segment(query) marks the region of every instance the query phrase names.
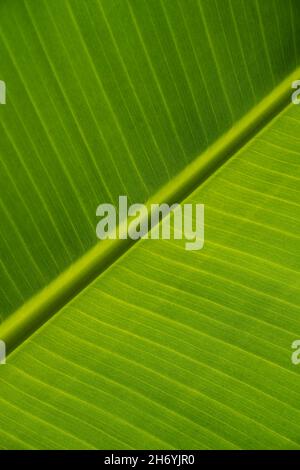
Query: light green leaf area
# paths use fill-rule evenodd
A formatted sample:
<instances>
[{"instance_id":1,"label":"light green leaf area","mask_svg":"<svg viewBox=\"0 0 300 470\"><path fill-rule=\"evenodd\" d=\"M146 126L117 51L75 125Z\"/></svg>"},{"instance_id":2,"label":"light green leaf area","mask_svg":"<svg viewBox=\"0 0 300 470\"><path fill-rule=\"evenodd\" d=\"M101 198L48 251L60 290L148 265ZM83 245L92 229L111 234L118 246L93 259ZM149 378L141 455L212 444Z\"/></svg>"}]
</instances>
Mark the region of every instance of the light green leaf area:
<instances>
[{"instance_id":1,"label":"light green leaf area","mask_svg":"<svg viewBox=\"0 0 300 470\"><path fill-rule=\"evenodd\" d=\"M0 274L1 280L0 315L3 320L48 284L95 245L96 206L102 202L116 202L120 194L128 195L130 202L144 202L211 145L286 77L299 63L299 28L297 0L106 0L0 0L0 79L7 83L7 104L0 107L0 165L1 177Z\"/></svg>"},{"instance_id":2,"label":"light green leaf area","mask_svg":"<svg viewBox=\"0 0 300 470\"><path fill-rule=\"evenodd\" d=\"M186 251L183 240L141 240L33 335L11 354L8 365L1 368L0 425L0 445L5 448L94 448L269 449L300 449L300 378L298 370L291 362L291 343L299 336L300 326L300 253L299 221L300 211L300 116L298 106L290 105L184 201L205 204L205 247L200 251Z\"/></svg>"}]
</instances>

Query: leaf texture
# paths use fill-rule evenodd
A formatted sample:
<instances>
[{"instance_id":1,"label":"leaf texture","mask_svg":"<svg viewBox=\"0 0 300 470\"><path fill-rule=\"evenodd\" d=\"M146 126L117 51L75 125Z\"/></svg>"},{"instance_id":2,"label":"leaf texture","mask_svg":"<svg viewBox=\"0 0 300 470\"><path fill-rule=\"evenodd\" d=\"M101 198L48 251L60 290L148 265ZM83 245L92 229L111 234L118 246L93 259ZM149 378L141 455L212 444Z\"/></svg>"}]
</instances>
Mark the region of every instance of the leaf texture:
<instances>
[{"instance_id":1,"label":"leaf texture","mask_svg":"<svg viewBox=\"0 0 300 470\"><path fill-rule=\"evenodd\" d=\"M144 202L212 144L288 75L299 62L299 24L296 20L298 6L296 0L270 0L263 2L252 0L129 0L53 0L2 0L0 4L0 77L7 82L7 105L0 107L1 224L0 233L1 318L6 318L95 245L96 206L102 201L116 203L119 194L128 195L130 201Z\"/></svg>"},{"instance_id":2,"label":"leaf texture","mask_svg":"<svg viewBox=\"0 0 300 470\"><path fill-rule=\"evenodd\" d=\"M299 237L300 121L297 106L290 105L262 131L184 201L204 203L206 208L205 248L199 252L187 252L181 240L141 240L12 354L8 366L1 369L1 389L0 440L2 448L102 448L107 449L148 448L187 449L300 449L299 374L290 361L290 346L299 330L299 295L300 241Z\"/></svg>"}]
</instances>

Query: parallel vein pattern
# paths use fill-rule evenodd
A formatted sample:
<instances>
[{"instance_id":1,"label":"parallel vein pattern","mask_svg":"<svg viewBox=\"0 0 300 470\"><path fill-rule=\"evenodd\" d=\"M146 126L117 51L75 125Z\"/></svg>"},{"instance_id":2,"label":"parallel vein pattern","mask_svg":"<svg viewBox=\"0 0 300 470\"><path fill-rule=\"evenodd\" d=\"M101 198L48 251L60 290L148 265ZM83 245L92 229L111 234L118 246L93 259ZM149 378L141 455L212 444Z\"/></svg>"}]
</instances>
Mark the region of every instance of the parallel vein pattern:
<instances>
[{"instance_id":1,"label":"parallel vein pattern","mask_svg":"<svg viewBox=\"0 0 300 470\"><path fill-rule=\"evenodd\" d=\"M300 239L299 235L300 197L299 185L300 175L300 116L296 106L291 105L191 195L186 202L200 202L206 205L206 245L201 252L187 252L182 241L142 241L138 243L10 356L9 367L1 368L1 389L0 440L2 448L174 448L221 449L300 448L300 379L297 367L291 364L291 344L300 334Z\"/></svg>"},{"instance_id":2,"label":"parallel vein pattern","mask_svg":"<svg viewBox=\"0 0 300 470\"><path fill-rule=\"evenodd\" d=\"M95 244L95 209L100 202L116 202L119 194L127 194L131 202L145 201L226 131L295 68L299 58L299 22L296 22L298 7L297 0L213 0L51 0L1 0L0 5L0 78L6 81L8 90L7 105L0 107L0 177L1 187L0 270L1 282L0 311L2 320L50 282Z\"/></svg>"}]
</instances>

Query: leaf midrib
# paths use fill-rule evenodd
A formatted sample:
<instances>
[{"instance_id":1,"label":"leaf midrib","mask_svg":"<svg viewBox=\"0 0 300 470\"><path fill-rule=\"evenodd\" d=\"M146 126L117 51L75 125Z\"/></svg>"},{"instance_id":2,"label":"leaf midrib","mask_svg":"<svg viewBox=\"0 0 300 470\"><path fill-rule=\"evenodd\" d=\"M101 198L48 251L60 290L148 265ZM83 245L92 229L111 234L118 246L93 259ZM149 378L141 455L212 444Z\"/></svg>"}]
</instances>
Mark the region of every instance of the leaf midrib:
<instances>
[{"instance_id":1,"label":"leaf midrib","mask_svg":"<svg viewBox=\"0 0 300 470\"><path fill-rule=\"evenodd\" d=\"M82 290L133 246L138 240L124 239L117 239L113 240L105 240L98 243L48 285L8 317L0 326L0 339L6 343L7 353L11 352L22 342L55 314ZM290 100L292 82L300 77L300 68L297 68L268 95L264 98L230 129L152 197L145 204L148 210L153 203L159 204L163 203L172 204L183 200L211 175L231 156L235 153L287 105Z\"/></svg>"}]
</instances>

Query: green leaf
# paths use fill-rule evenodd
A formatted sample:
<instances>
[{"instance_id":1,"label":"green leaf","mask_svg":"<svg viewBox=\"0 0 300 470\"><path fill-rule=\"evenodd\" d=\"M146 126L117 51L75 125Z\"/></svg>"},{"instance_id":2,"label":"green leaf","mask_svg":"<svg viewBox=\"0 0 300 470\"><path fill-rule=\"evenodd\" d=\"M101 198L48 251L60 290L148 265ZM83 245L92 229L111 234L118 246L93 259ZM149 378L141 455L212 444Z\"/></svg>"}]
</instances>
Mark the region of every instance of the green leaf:
<instances>
[{"instance_id":1,"label":"green leaf","mask_svg":"<svg viewBox=\"0 0 300 470\"><path fill-rule=\"evenodd\" d=\"M1 374L1 434L9 447L76 448L299 448L299 377L290 361L290 346L299 327L299 244L299 191L300 165L298 160L300 119L292 105L193 193L185 202L202 202L206 208L206 247L200 252L186 251L182 240L144 240L139 242L10 356L9 364Z\"/></svg>"},{"instance_id":2,"label":"green leaf","mask_svg":"<svg viewBox=\"0 0 300 470\"><path fill-rule=\"evenodd\" d=\"M7 104L0 107L1 197L1 315L0 337L12 351L5 366L0 367L0 448L146 448L217 449L300 448L299 373L291 361L292 345L299 329L299 236L300 124L298 107L290 104L291 82L299 77L299 51L296 1L166 0L91 0L11 1L0 4L0 77L7 85ZM130 202L188 202L205 204L205 245L202 251L185 251L183 240L96 241L96 206L103 201L116 204L120 194L127 194Z\"/></svg>"},{"instance_id":3,"label":"green leaf","mask_svg":"<svg viewBox=\"0 0 300 470\"><path fill-rule=\"evenodd\" d=\"M1 315L6 317L56 277L95 244L96 207L103 201L116 203L120 194L126 194L131 202L144 202L225 132L295 68L299 54L296 41L299 24L296 20L297 5L295 1L266 1L262 5L253 0L216 2L192 0L90 0L86 3L79 0L28 0L1 1L0 62L0 77L7 82L7 105L0 108L2 197L1 208Z\"/></svg>"}]
</instances>

